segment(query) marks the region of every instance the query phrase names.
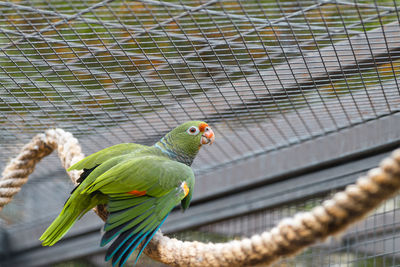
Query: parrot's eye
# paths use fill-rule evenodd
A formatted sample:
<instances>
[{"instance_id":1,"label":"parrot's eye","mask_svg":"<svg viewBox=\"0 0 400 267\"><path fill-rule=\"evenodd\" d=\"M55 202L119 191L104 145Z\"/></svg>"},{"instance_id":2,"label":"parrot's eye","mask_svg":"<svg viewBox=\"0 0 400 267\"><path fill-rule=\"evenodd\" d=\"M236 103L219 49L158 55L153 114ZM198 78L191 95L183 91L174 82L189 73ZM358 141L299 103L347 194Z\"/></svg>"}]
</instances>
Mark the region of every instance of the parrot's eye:
<instances>
[{"instance_id":1,"label":"parrot's eye","mask_svg":"<svg viewBox=\"0 0 400 267\"><path fill-rule=\"evenodd\" d=\"M197 127L193 126L191 126L187 131L188 134L193 135L197 135L200 131Z\"/></svg>"}]
</instances>

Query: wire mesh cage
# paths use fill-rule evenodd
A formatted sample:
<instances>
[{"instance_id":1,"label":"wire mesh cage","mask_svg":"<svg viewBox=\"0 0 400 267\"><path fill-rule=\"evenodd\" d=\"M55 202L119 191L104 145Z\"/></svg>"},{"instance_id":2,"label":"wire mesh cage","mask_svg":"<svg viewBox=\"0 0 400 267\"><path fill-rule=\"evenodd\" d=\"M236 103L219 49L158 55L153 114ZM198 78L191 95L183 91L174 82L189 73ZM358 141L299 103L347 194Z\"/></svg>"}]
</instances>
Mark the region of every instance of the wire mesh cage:
<instances>
[{"instance_id":1,"label":"wire mesh cage","mask_svg":"<svg viewBox=\"0 0 400 267\"><path fill-rule=\"evenodd\" d=\"M111 145L124 142L151 144L175 126L187 120L204 120L213 126L218 140L211 148L201 152L193 165L196 175L209 174L197 180L199 190L193 200L209 201L225 192L258 185L260 180L249 169L239 172L238 177L210 175L219 169L223 173L234 164L264 155L278 155L286 149L334 135L381 118L396 115L400 108L400 89L398 77L400 69L400 2L393 0L281 0L230 1L218 0L159 1L151 0L129 1L108 0L100 1L49 1L27 0L23 1L0 1L0 165L4 166L34 134L57 127L72 133L79 139L85 153L89 154ZM372 266L393 266L399 264L398 252L397 217L397 198L386 203L382 209L370 217L373 223L346 233L343 240L317 245L295 259L281 262L281 266ZM53 216L59 211L72 188L57 158L52 156L42 162L20 194L0 214L4 228L38 224ZM292 204L282 203L271 209L261 210L197 227L178 233L181 238L225 240L245 236L272 226L277 220L321 201L319 197L305 197ZM351 183L332 179L325 193ZM378 228L385 233L378 242L374 231ZM378 226L377 217L387 220ZM309 159L311 165L322 159ZM357 149L349 147L349 153Z\"/></svg>"},{"instance_id":2,"label":"wire mesh cage","mask_svg":"<svg viewBox=\"0 0 400 267\"><path fill-rule=\"evenodd\" d=\"M340 238L334 237L323 243L311 247L301 254L293 258L284 259L272 266L399 266L399 240L400 236L396 230L398 223L395 218L398 211L398 197L387 202L364 221L355 226ZM284 218L293 215L300 210L308 210L321 203L321 198L312 198L300 203L292 203L280 206L276 208L261 211L246 216L234 218L193 229L189 231L175 234L176 237L189 240L198 240L218 242L223 242L230 239L239 239L245 236L262 232L264 229L271 228Z\"/></svg>"}]
</instances>

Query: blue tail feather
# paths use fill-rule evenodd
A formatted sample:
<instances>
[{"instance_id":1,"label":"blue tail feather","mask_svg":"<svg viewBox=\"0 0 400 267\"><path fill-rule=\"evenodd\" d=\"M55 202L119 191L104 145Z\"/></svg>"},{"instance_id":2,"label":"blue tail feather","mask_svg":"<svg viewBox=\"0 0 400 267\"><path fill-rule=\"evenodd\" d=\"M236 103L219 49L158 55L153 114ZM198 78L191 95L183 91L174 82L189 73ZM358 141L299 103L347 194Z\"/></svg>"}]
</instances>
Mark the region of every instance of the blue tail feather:
<instances>
[{"instance_id":1,"label":"blue tail feather","mask_svg":"<svg viewBox=\"0 0 400 267\"><path fill-rule=\"evenodd\" d=\"M113 260L113 267L119 262L118 266L122 267L126 262L130 256L143 241L143 244L141 248L136 257L135 264L135 266L137 262L144 249L148 244L158 230L162 225L166 219L168 215L166 216L165 216L163 220L155 229L147 231L148 232L140 232L129 238L123 245L118 247L118 252L114 255Z\"/></svg>"},{"instance_id":2,"label":"blue tail feather","mask_svg":"<svg viewBox=\"0 0 400 267\"><path fill-rule=\"evenodd\" d=\"M125 223L124 223L117 227L104 233L101 240L101 245L102 247L108 243L116 237L121 231L124 227L130 223L130 221L129 221Z\"/></svg>"},{"instance_id":3,"label":"blue tail feather","mask_svg":"<svg viewBox=\"0 0 400 267\"><path fill-rule=\"evenodd\" d=\"M103 229L106 231L103 235L101 242L101 246L105 245L115 238L116 236L122 232L124 228L144 214L139 214L139 215L128 221L117 226L112 226L114 227L108 230L106 229L113 225L111 224L107 221L107 223L105 224ZM149 218L153 214L149 214L147 217L143 218L141 222L126 231L130 231L131 229L135 229ZM109 219L114 213L114 212L110 214Z\"/></svg>"},{"instance_id":4,"label":"blue tail feather","mask_svg":"<svg viewBox=\"0 0 400 267\"><path fill-rule=\"evenodd\" d=\"M120 248L128 239L132 237L133 234L131 233L138 227L135 227L131 229L122 233L117 239L118 240L114 241L108 249L106 254L105 259L107 261L111 259Z\"/></svg>"},{"instance_id":5,"label":"blue tail feather","mask_svg":"<svg viewBox=\"0 0 400 267\"><path fill-rule=\"evenodd\" d=\"M132 243L136 243L137 240L141 237L143 233L141 232L139 232L139 233L131 237L120 249L116 251L116 253L112 258L112 266L115 267L120 260L123 255L124 250L125 251L124 247L129 247Z\"/></svg>"},{"instance_id":6,"label":"blue tail feather","mask_svg":"<svg viewBox=\"0 0 400 267\"><path fill-rule=\"evenodd\" d=\"M123 266L133 252L141 245L140 249L135 260L135 265L145 248L165 221L171 211L165 209L170 206L169 195L167 194L161 199L148 196L143 196L143 203L137 204L141 201L141 197L133 198L131 203L124 200L118 203L114 203L114 198L110 197L109 206L110 215L104 229L106 232L103 236L101 242L102 246L113 240L107 251L105 259L107 261L111 260L112 266ZM132 212L126 211L130 209L129 204L132 204ZM148 205L150 200L152 205ZM170 194L174 194L173 190ZM159 218L162 218L161 223ZM142 205L147 202L145 206Z\"/></svg>"},{"instance_id":7,"label":"blue tail feather","mask_svg":"<svg viewBox=\"0 0 400 267\"><path fill-rule=\"evenodd\" d=\"M146 237L148 234L149 236L150 231L147 231L139 240L135 242L134 247L133 244L126 248L122 257L120 260L119 267L122 267L128 259L129 257L140 244Z\"/></svg>"},{"instance_id":8,"label":"blue tail feather","mask_svg":"<svg viewBox=\"0 0 400 267\"><path fill-rule=\"evenodd\" d=\"M143 222L142 222L137 225L136 225L132 228L121 233L119 237L114 241L107 251L106 258L106 260L109 260L121 247L123 245L127 242L129 238L130 238L134 235L139 233L143 231L139 231L138 233L133 233L135 230L141 226ZM149 224L153 223L154 221L153 219Z\"/></svg>"},{"instance_id":9,"label":"blue tail feather","mask_svg":"<svg viewBox=\"0 0 400 267\"><path fill-rule=\"evenodd\" d=\"M141 231L132 236L119 248L115 254L112 259L112 263L113 267L115 267L115 264L116 266L118 262L121 263L121 259L129 248L133 248L133 250L139 245L142 240L142 238L145 233Z\"/></svg>"},{"instance_id":10,"label":"blue tail feather","mask_svg":"<svg viewBox=\"0 0 400 267\"><path fill-rule=\"evenodd\" d=\"M163 224L168 216L170 214L168 213L159 225L152 231L150 235L146 237L145 241L137 255L135 260L134 264L135 266L140 256L145 248L154 236L155 234Z\"/></svg>"}]
</instances>

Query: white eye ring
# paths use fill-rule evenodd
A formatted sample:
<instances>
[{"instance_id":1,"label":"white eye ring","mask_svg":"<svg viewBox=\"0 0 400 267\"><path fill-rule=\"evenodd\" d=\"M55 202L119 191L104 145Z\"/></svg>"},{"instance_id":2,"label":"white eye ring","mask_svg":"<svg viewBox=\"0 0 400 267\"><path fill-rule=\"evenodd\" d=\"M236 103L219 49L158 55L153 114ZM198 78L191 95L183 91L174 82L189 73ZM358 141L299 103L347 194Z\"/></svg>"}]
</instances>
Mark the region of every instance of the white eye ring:
<instances>
[{"instance_id":1,"label":"white eye ring","mask_svg":"<svg viewBox=\"0 0 400 267\"><path fill-rule=\"evenodd\" d=\"M193 126L192 125L189 129L188 127L187 133L190 135L197 135L200 131L197 127Z\"/></svg>"}]
</instances>

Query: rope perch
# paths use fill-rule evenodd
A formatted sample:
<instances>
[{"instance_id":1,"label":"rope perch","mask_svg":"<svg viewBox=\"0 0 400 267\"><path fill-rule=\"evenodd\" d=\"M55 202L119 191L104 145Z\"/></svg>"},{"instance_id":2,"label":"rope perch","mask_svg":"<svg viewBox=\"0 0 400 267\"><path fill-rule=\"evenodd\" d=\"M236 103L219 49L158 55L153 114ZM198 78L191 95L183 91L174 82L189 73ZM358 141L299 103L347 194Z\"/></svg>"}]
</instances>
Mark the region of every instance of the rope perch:
<instances>
[{"instance_id":1,"label":"rope perch","mask_svg":"<svg viewBox=\"0 0 400 267\"><path fill-rule=\"evenodd\" d=\"M382 161L379 168L375 168L369 171L367 175L359 178L355 184L347 186L345 190L337 193L329 200L307 212L302 212L290 218L284 219L272 229L245 239L222 243L185 242L167 237L158 232L147 247L144 253L156 260L174 266L245 266L263 263L270 264L285 256L295 255L307 247L332 235L344 230L351 224L361 219L385 200L394 195L400 188L400 149L393 151L391 156ZM44 157L56 150L64 168L67 168L84 157L77 139L67 132L61 129L52 129L34 137L31 142L24 146L19 155L8 164L4 170L0 182L0 210L11 201L13 196L19 192L22 186L26 183L36 164ZM104 220L108 216L104 207L97 207L96 213ZM74 184L81 173L73 170L69 175Z\"/></svg>"}]
</instances>

